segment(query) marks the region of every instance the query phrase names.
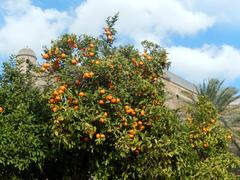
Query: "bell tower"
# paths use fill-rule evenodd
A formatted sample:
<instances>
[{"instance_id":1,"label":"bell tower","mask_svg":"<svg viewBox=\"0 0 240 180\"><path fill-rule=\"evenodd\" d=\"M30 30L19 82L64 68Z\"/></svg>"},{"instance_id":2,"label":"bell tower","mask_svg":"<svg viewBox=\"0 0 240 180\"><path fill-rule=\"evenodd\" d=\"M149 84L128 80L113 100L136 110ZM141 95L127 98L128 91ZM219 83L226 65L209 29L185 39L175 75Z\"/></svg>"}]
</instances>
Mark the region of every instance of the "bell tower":
<instances>
[{"instance_id":1,"label":"bell tower","mask_svg":"<svg viewBox=\"0 0 240 180\"><path fill-rule=\"evenodd\" d=\"M20 68L24 74L27 70L28 64L36 65L37 63L37 58L35 52L31 49L27 47L22 49L18 52L17 57L17 66L18 64Z\"/></svg>"}]
</instances>

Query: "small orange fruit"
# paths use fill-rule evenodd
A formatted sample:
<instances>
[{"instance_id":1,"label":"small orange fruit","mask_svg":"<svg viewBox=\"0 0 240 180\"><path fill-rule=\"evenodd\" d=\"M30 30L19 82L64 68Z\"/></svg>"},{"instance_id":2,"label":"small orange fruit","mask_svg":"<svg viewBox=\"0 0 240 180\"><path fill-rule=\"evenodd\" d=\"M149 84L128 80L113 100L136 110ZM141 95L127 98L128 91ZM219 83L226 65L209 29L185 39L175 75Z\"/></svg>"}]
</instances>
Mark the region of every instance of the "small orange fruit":
<instances>
[{"instance_id":1,"label":"small orange fruit","mask_svg":"<svg viewBox=\"0 0 240 180\"><path fill-rule=\"evenodd\" d=\"M143 56L146 57L147 56L147 52L145 51L144 50Z\"/></svg>"},{"instance_id":2,"label":"small orange fruit","mask_svg":"<svg viewBox=\"0 0 240 180\"><path fill-rule=\"evenodd\" d=\"M141 110L140 115L142 116L146 115L145 114L144 110Z\"/></svg>"},{"instance_id":3,"label":"small orange fruit","mask_svg":"<svg viewBox=\"0 0 240 180\"><path fill-rule=\"evenodd\" d=\"M115 104L117 102L116 98L112 98L111 101L112 104Z\"/></svg>"},{"instance_id":4,"label":"small orange fruit","mask_svg":"<svg viewBox=\"0 0 240 180\"><path fill-rule=\"evenodd\" d=\"M96 54L94 52L90 52L89 55L91 57L92 57Z\"/></svg>"},{"instance_id":5,"label":"small orange fruit","mask_svg":"<svg viewBox=\"0 0 240 180\"><path fill-rule=\"evenodd\" d=\"M64 91L60 89L58 92L59 94L60 95L64 93Z\"/></svg>"},{"instance_id":6,"label":"small orange fruit","mask_svg":"<svg viewBox=\"0 0 240 180\"><path fill-rule=\"evenodd\" d=\"M49 55L47 53L43 53L45 54L42 54L42 57L45 59L49 59Z\"/></svg>"},{"instance_id":7,"label":"small orange fruit","mask_svg":"<svg viewBox=\"0 0 240 180\"><path fill-rule=\"evenodd\" d=\"M129 132L129 134L131 134L135 135L135 130L134 129L130 129Z\"/></svg>"},{"instance_id":8,"label":"small orange fruit","mask_svg":"<svg viewBox=\"0 0 240 180\"><path fill-rule=\"evenodd\" d=\"M137 122L133 122L132 127L134 127L138 126L138 123Z\"/></svg>"},{"instance_id":9,"label":"small orange fruit","mask_svg":"<svg viewBox=\"0 0 240 180\"><path fill-rule=\"evenodd\" d=\"M76 59L72 59L71 62L71 64L76 65L77 63Z\"/></svg>"},{"instance_id":10,"label":"small orange fruit","mask_svg":"<svg viewBox=\"0 0 240 180\"><path fill-rule=\"evenodd\" d=\"M65 59L66 58L66 54L64 53L62 53L61 56L61 58Z\"/></svg>"},{"instance_id":11,"label":"small orange fruit","mask_svg":"<svg viewBox=\"0 0 240 180\"><path fill-rule=\"evenodd\" d=\"M99 122L103 124L105 121L105 119L104 118L100 118Z\"/></svg>"},{"instance_id":12,"label":"small orange fruit","mask_svg":"<svg viewBox=\"0 0 240 180\"><path fill-rule=\"evenodd\" d=\"M89 46L90 48L94 48L94 44L92 42Z\"/></svg>"},{"instance_id":13,"label":"small orange fruit","mask_svg":"<svg viewBox=\"0 0 240 180\"><path fill-rule=\"evenodd\" d=\"M48 69L50 66L50 64L48 63L43 63L42 67L46 69Z\"/></svg>"},{"instance_id":14,"label":"small orange fruit","mask_svg":"<svg viewBox=\"0 0 240 180\"><path fill-rule=\"evenodd\" d=\"M2 107L0 107L0 113L2 113L4 111Z\"/></svg>"},{"instance_id":15,"label":"small orange fruit","mask_svg":"<svg viewBox=\"0 0 240 180\"><path fill-rule=\"evenodd\" d=\"M108 113L106 112L105 111L103 117L107 117Z\"/></svg>"},{"instance_id":16,"label":"small orange fruit","mask_svg":"<svg viewBox=\"0 0 240 180\"><path fill-rule=\"evenodd\" d=\"M102 136L98 133L96 135L97 140L98 139Z\"/></svg>"},{"instance_id":17,"label":"small orange fruit","mask_svg":"<svg viewBox=\"0 0 240 180\"><path fill-rule=\"evenodd\" d=\"M100 138L105 139L105 135L104 134L100 134Z\"/></svg>"},{"instance_id":18,"label":"small orange fruit","mask_svg":"<svg viewBox=\"0 0 240 180\"><path fill-rule=\"evenodd\" d=\"M57 112L57 107L53 107L52 110L54 113Z\"/></svg>"},{"instance_id":19,"label":"small orange fruit","mask_svg":"<svg viewBox=\"0 0 240 180\"><path fill-rule=\"evenodd\" d=\"M55 102L53 98L52 97L49 101L50 104L53 104Z\"/></svg>"},{"instance_id":20,"label":"small orange fruit","mask_svg":"<svg viewBox=\"0 0 240 180\"><path fill-rule=\"evenodd\" d=\"M128 135L132 140L134 137L134 135L132 134L128 134Z\"/></svg>"},{"instance_id":21,"label":"small orange fruit","mask_svg":"<svg viewBox=\"0 0 240 180\"><path fill-rule=\"evenodd\" d=\"M103 89L100 90L100 95L102 95L106 93L107 92Z\"/></svg>"},{"instance_id":22,"label":"small orange fruit","mask_svg":"<svg viewBox=\"0 0 240 180\"><path fill-rule=\"evenodd\" d=\"M140 131L143 131L145 128L145 126L140 126Z\"/></svg>"},{"instance_id":23,"label":"small orange fruit","mask_svg":"<svg viewBox=\"0 0 240 180\"><path fill-rule=\"evenodd\" d=\"M63 91L67 90L66 89L66 87L64 86L60 86L59 89Z\"/></svg>"},{"instance_id":24,"label":"small orange fruit","mask_svg":"<svg viewBox=\"0 0 240 180\"><path fill-rule=\"evenodd\" d=\"M98 103L100 105L104 105L104 101L103 100L99 100Z\"/></svg>"},{"instance_id":25,"label":"small orange fruit","mask_svg":"<svg viewBox=\"0 0 240 180\"><path fill-rule=\"evenodd\" d=\"M106 99L110 101L112 101L110 100L114 97L110 94L106 96Z\"/></svg>"},{"instance_id":26,"label":"small orange fruit","mask_svg":"<svg viewBox=\"0 0 240 180\"><path fill-rule=\"evenodd\" d=\"M147 60L150 61L154 58L151 56L147 56Z\"/></svg>"},{"instance_id":27,"label":"small orange fruit","mask_svg":"<svg viewBox=\"0 0 240 180\"><path fill-rule=\"evenodd\" d=\"M57 95L54 100L56 101L54 102L59 102L61 100L60 96Z\"/></svg>"},{"instance_id":28,"label":"small orange fruit","mask_svg":"<svg viewBox=\"0 0 240 180\"><path fill-rule=\"evenodd\" d=\"M140 60L139 65L143 66L141 65L144 65L144 63L145 62L141 61Z\"/></svg>"},{"instance_id":29,"label":"small orange fruit","mask_svg":"<svg viewBox=\"0 0 240 180\"><path fill-rule=\"evenodd\" d=\"M138 121L138 125L141 126L142 125L142 121Z\"/></svg>"},{"instance_id":30,"label":"small orange fruit","mask_svg":"<svg viewBox=\"0 0 240 180\"><path fill-rule=\"evenodd\" d=\"M95 64L98 65L100 64L100 61L98 60L96 60Z\"/></svg>"},{"instance_id":31,"label":"small orange fruit","mask_svg":"<svg viewBox=\"0 0 240 180\"><path fill-rule=\"evenodd\" d=\"M203 146L204 148L208 148L209 147L208 143L204 143Z\"/></svg>"},{"instance_id":32,"label":"small orange fruit","mask_svg":"<svg viewBox=\"0 0 240 180\"><path fill-rule=\"evenodd\" d=\"M79 107L80 106L74 106L74 110L77 111L78 111Z\"/></svg>"},{"instance_id":33,"label":"small orange fruit","mask_svg":"<svg viewBox=\"0 0 240 180\"><path fill-rule=\"evenodd\" d=\"M85 95L85 93L83 92L79 92L79 96L82 97L86 96Z\"/></svg>"}]
</instances>

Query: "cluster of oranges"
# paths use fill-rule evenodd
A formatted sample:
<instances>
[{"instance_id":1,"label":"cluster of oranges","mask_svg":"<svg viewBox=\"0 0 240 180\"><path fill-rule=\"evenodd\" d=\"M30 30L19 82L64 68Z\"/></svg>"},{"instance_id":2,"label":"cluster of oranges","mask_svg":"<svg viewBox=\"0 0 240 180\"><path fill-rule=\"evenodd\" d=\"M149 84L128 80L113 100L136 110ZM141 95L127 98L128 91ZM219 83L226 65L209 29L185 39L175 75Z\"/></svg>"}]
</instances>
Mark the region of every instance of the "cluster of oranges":
<instances>
[{"instance_id":1,"label":"cluster of oranges","mask_svg":"<svg viewBox=\"0 0 240 180\"><path fill-rule=\"evenodd\" d=\"M113 97L113 95L111 94L109 94L104 97L103 98L105 99L100 99L98 102L98 104L102 106L103 105L106 103L108 103L115 104L120 103L120 98ZM100 91L99 89L99 94L102 95L103 95L107 92L103 89L101 89Z\"/></svg>"},{"instance_id":2,"label":"cluster of oranges","mask_svg":"<svg viewBox=\"0 0 240 180\"><path fill-rule=\"evenodd\" d=\"M142 56L148 60L148 61L152 61L153 59L153 57L148 54L147 51L144 51L142 55Z\"/></svg>"},{"instance_id":3,"label":"cluster of oranges","mask_svg":"<svg viewBox=\"0 0 240 180\"><path fill-rule=\"evenodd\" d=\"M83 78L86 79L92 78L94 75L94 73L92 72L86 72L83 74Z\"/></svg>"},{"instance_id":4,"label":"cluster of oranges","mask_svg":"<svg viewBox=\"0 0 240 180\"><path fill-rule=\"evenodd\" d=\"M53 112L57 112L58 108L57 108L56 104L60 102L62 98L62 96L65 92L67 88L67 85L63 85L61 86L55 90L54 91L52 94L51 98L49 100L49 104L51 105L52 109Z\"/></svg>"},{"instance_id":5,"label":"cluster of oranges","mask_svg":"<svg viewBox=\"0 0 240 180\"><path fill-rule=\"evenodd\" d=\"M113 38L113 35L111 29L108 27L106 27L105 26L104 31L107 37L107 40L110 42L112 42Z\"/></svg>"},{"instance_id":6,"label":"cluster of oranges","mask_svg":"<svg viewBox=\"0 0 240 180\"><path fill-rule=\"evenodd\" d=\"M69 36L67 41L69 46L69 47L73 48L77 48L77 45L74 40L70 37Z\"/></svg>"},{"instance_id":7,"label":"cluster of oranges","mask_svg":"<svg viewBox=\"0 0 240 180\"><path fill-rule=\"evenodd\" d=\"M103 115L99 120L99 121L102 125L104 123L108 115L107 111L106 113L105 111Z\"/></svg>"},{"instance_id":8,"label":"cluster of oranges","mask_svg":"<svg viewBox=\"0 0 240 180\"><path fill-rule=\"evenodd\" d=\"M105 135L100 133L97 133L96 135L96 139L105 139Z\"/></svg>"}]
</instances>

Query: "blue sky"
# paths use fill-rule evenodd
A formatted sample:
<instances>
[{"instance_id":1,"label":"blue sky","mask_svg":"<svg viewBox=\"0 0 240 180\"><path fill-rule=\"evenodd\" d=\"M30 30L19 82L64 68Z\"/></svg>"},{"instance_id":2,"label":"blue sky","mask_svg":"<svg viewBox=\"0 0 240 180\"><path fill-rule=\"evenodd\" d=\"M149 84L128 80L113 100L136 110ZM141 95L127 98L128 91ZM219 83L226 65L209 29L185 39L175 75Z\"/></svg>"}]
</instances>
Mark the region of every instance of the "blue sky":
<instances>
[{"instance_id":1,"label":"blue sky","mask_svg":"<svg viewBox=\"0 0 240 180\"><path fill-rule=\"evenodd\" d=\"M166 48L169 54L169 60L172 62L171 71L188 80L197 84L208 78L215 77L213 78L225 79L227 85L235 86L240 89L240 19L238 7L240 6L240 0L231 0L230 4L228 0L157 0L89 0L73 0L69 1L63 0L0 0L0 63L7 59L10 54L16 54L22 48L28 46L32 48L36 53L40 61L40 56L43 45L49 45L50 41L67 32L79 34L86 33L95 36L99 35L104 24L106 17L120 11L119 21L116 26L118 33L118 43L131 43L139 47L141 41L147 39L155 42Z\"/></svg>"}]
</instances>

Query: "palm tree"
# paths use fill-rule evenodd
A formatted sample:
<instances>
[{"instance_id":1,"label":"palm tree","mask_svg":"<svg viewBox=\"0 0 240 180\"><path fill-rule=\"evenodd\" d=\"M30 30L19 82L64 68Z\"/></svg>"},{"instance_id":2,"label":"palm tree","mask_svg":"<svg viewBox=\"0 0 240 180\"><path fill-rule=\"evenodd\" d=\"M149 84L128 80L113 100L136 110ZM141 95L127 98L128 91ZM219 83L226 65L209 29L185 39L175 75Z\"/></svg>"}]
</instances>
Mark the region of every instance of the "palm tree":
<instances>
[{"instance_id":1,"label":"palm tree","mask_svg":"<svg viewBox=\"0 0 240 180\"><path fill-rule=\"evenodd\" d=\"M238 95L238 91L236 88L232 87L223 87L224 80L221 81L217 79L209 79L208 82L205 81L197 87L196 86L197 92L197 94L203 96L207 97L213 104L215 106L219 113L222 113L227 110L227 108L231 103L239 98L240 98L240 95Z\"/></svg>"}]
</instances>

